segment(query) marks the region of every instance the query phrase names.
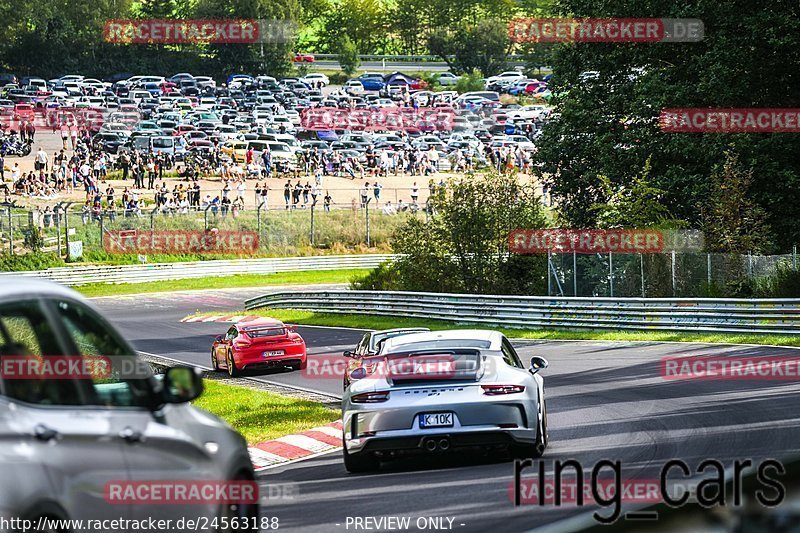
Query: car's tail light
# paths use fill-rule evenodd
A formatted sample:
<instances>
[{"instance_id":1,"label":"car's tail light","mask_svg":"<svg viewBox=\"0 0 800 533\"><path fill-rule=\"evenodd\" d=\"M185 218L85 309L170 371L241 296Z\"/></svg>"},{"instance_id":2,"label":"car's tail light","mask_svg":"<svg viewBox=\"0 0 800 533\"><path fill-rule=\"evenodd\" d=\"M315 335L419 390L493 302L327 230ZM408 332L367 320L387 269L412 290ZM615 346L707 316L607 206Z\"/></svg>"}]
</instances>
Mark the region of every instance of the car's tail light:
<instances>
[{"instance_id":1,"label":"car's tail light","mask_svg":"<svg viewBox=\"0 0 800 533\"><path fill-rule=\"evenodd\" d=\"M519 393L524 392L526 386L518 385L482 385L483 393L487 395L501 395Z\"/></svg>"},{"instance_id":2,"label":"car's tail light","mask_svg":"<svg viewBox=\"0 0 800 533\"><path fill-rule=\"evenodd\" d=\"M371 392L359 394L351 397L351 403L379 403L387 401L389 398L389 391L379 391L375 392Z\"/></svg>"}]
</instances>

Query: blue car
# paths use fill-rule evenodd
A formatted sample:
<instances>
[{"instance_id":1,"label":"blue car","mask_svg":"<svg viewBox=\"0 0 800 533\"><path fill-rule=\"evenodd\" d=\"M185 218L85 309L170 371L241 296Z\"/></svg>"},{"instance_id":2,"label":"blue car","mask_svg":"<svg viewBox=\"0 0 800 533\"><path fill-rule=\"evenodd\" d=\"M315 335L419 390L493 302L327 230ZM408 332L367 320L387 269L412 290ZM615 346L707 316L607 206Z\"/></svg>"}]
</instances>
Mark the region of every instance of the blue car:
<instances>
[{"instance_id":1,"label":"blue car","mask_svg":"<svg viewBox=\"0 0 800 533\"><path fill-rule=\"evenodd\" d=\"M365 91L380 91L384 88L385 84L382 77L374 76L362 76L357 79L361 82L363 86Z\"/></svg>"}]
</instances>

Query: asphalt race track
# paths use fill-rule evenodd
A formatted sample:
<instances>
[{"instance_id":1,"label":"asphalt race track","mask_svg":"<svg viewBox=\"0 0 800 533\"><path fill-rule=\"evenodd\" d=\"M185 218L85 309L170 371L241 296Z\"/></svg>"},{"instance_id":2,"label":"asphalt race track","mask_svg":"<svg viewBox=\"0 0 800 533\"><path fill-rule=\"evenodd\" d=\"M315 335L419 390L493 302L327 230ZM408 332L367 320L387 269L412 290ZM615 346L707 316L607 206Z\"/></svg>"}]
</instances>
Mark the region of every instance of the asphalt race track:
<instances>
[{"instance_id":1,"label":"asphalt race track","mask_svg":"<svg viewBox=\"0 0 800 533\"><path fill-rule=\"evenodd\" d=\"M550 445L543 459L550 471L554 460L577 459L589 470L600 459L622 460L624 479L656 480L663 463L674 458L685 460L693 470L705 459L716 459L728 466L736 459L786 458L800 451L800 412L797 399L800 388L796 381L666 381L660 375L660 358L667 356L703 355L798 356L797 350L768 347L649 343L547 342L520 341L515 343L522 356L539 354L549 358L550 366L545 372ZM513 463L502 457L454 456L387 462L378 474L348 475L337 452L262 472L264 487L292 487L294 497L273 500L263 507L263 515L279 517L281 531L353 531L355 517L411 517L411 530L417 530L417 518L444 517L443 528L459 531L523 531L550 525L555 532L573 529L561 520L598 510L591 507L513 506L510 489L513 478ZM230 289L209 291L99 298L93 301L139 350L207 367L212 336L225 332L225 323L179 323L180 319L196 311L237 310L245 298L262 293L263 289ZM358 330L300 327L312 358L351 348L360 337ZM313 378L296 372L264 375L261 379L333 394L340 394L340 380ZM610 509L600 509L601 514L610 515Z\"/></svg>"}]
</instances>

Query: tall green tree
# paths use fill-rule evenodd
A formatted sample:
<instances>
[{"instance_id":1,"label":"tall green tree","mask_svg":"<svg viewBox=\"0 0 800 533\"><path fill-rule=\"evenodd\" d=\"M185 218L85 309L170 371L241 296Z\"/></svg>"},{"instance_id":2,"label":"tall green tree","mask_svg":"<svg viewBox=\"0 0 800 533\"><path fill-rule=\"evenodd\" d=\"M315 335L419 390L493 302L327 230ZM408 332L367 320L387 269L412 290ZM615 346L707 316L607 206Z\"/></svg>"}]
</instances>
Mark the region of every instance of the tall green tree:
<instances>
[{"instance_id":1,"label":"tall green tree","mask_svg":"<svg viewBox=\"0 0 800 533\"><path fill-rule=\"evenodd\" d=\"M708 199L701 208L706 247L709 251L727 253L767 253L771 251L770 229L768 225L766 211L752 199L752 188L755 180L753 168L743 168L737 154L727 152L723 163L715 167L711 174L710 186L711 190Z\"/></svg>"},{"instance_id":2,"label":"tall green tree","mask_svg":"<svg viewBox=\"0 0 800 533\"><path fill-rule=\"evenodd\" d=\"M680 4L666 0L611 0L600 3L593 0L559 0L555 9L563 16L592 17L690 17L704 20L705 40L697 43L616 44L590 43L557 45L553 61L557 113L539 141L538 160L543 178L571 226L593 226L599 214L588 206L609 202L609 194L599 178L606 175L614 188L629 187L642 168L642 163L650 158L653 185L664 191L663 201L673 215L699 227L702 208L710 194L711 172L724 162L727 149L737 153L742 167L755 169L750 198L765 210L779 248L785 250L800 239L800 219L795 212L800 200L800 137L784 133L738 134L702 133L667 133L660 130L657 119L662 109L680 107L800 107L800 85L792 81L800 67L800 9L789 0L766 0L757 4L746 0L689 0Z\"/></svg>"},{"instance_id":3,"label":"tall green tree","mask_svg":"<svg viewBox=\"0 0 800 533\"><path fill-rule=\"evenodd\" d=\"M451 70L459 74L472 71L476 69L487 75L502 71L507 66L507 58L511 45L506 24L497 20L484 20L475 24L463 22L454 31L440 30L430 36L428 45L432 53L441 57L449 66Z\"/></svg>"}]
</instances>

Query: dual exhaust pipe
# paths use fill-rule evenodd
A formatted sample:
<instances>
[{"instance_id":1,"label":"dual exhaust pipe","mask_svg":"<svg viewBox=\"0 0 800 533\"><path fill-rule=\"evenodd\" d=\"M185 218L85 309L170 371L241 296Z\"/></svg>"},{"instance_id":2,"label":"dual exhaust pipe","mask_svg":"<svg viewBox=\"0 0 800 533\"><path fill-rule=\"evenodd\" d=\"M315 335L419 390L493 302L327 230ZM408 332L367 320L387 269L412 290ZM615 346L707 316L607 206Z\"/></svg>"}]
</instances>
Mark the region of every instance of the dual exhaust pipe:
<instances>
[{"instance_id":1,"label":"dual exhaust pipe","mask_svg":"<svg viewBox=\"0 0 800 533\"><path fill-rule=\"evenodd\" d=\"M430 452L434 452L438 451L445 452L450 449L450 443L449 439L445 438L438 439L434 438L428 438L423 441L423 447L426 451Z\"/></svg>"}]
</instances>

